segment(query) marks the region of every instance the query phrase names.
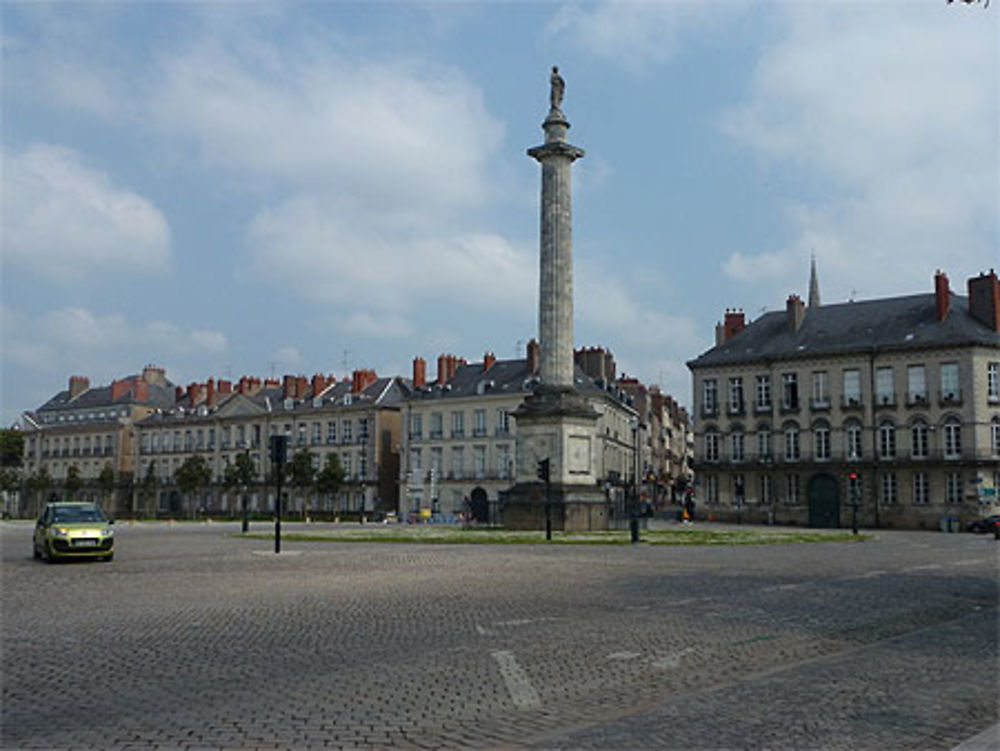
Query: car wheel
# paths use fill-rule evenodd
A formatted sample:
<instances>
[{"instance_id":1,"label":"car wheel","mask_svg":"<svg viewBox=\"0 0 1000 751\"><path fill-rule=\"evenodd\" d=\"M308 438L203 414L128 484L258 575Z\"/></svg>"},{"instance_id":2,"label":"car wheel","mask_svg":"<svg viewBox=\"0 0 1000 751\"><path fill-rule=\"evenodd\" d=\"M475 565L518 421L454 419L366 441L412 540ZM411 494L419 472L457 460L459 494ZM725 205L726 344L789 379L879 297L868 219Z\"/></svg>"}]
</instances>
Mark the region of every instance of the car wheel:
<instances>
[{"instance_id":1,"label":"car wheel","mask_svg":"<svg viewBox=\"0 0 1000 751\"><path fill-rule=\"evenodd\" d=\"M45 561L45 562L50 564L55 562L55 558L52 553L51 549L48 542L45 542L42 549L41 556Z\"/></svg>"},{"instance_id":2,"label":"car wheel","mask_svg":"<svg viewBox=\"0 0 1000 751\"><path fill-rule=\"evenodd\" d=\"M42 556L37 545L37 543L33 542L33 558L37 560L42 558Z\"/></svg>"}]
</instances>

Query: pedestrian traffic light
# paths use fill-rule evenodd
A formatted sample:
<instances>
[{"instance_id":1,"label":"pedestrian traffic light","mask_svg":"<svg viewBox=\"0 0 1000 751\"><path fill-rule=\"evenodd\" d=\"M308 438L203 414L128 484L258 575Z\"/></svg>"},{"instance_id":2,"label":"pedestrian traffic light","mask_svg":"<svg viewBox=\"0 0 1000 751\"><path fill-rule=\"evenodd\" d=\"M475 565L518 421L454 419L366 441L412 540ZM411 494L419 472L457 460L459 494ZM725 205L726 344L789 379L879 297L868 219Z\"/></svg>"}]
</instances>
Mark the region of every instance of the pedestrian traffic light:
<instances>
[{"instance_id":1,"label":"pedestrian traffic light","mask_svg":"<svg viewBox=\"0 0 1000 751\"><path fill-rule=\"evenodd\" d=\"M547 483L550 479L550 461L547 457L546 459L538 461L537 468L537 477Z\"/></svg>"},{"instance_id":2,"label":"pedestrian traffic light","mask_svg":"<svg viewBox=\"0 0 1000 751\"><path fill-rule=\"evenodd\" d=\"M284 435L270 435L269 456L272 465L281 466L285 464L287 460L287 448L288 438Z\"/></svg>"}]
</instances>

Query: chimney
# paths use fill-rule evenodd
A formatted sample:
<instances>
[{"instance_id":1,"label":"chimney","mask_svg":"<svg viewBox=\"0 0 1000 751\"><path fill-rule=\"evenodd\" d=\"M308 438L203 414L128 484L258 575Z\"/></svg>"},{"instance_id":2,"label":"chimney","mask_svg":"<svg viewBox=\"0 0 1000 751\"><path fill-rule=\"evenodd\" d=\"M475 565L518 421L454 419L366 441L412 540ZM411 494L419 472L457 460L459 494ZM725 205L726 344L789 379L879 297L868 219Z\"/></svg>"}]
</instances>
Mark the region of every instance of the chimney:
<instances>
[{"instance_id":1,"label":"chimney","mask_svg":"<svg viewBox=\"0 0 1000 751\"><path fill-rule=\"evenodd\" d=\"M321 374L314 374L311 382L312 396L315 397L320 395L326 388L326 378Z\"/></svg>"},{"instance_id":2,"label":"chimney","mask_svg":"<svg viewBox=\"0 0 1000 751\"><path fill-rule=\"evenodd\" d=\"M442 354L437 357L437 384L442 387L447 381L447 355Z\"/></svg>"},{"instance_id":3,"label":"chimney","mask_svg":"<svg viewBox=\"0 0 1000 751\"><path fill-rule=\"evenodd\" d=\"M446 362L447 366L446 376L448 381L450 381L454 378L459 362L459 358L454 355L449 355ZM464 364L464 359L461 363Z\"/></svg>"},{"instance_id":4,"label":"chimney","mask_svg":"<svg viewBox=\"0 0 1000 751\"><path fill-rule=\"evenodd\" d=\"M715 326L715 346L721 346L725 341L725 329L723 323L717 322Z\"/></svg>"},{"instance_id":5,"label":"chimney","mask_svg":"<svg viewBox=\"0 0 1000 751\"><path fill-rule=\"evenodd\" d=\"M149 401L149 382L142 377L136 377L133 381L132 388L135 402L144 403Z\"/></svg>"},{"instance_id":6,"label":"chimney","mask_svg":"<svg viewBox=\"0 0 1000 751\"><path fill-rule=\"evenodd\" d=\"M220 379L217 385L218 393L221 395L227 395L232 393L232 383L230 380L226 380Z\"/></svg>"},{"instance_id":7,"label":"chimney","mask_svg":"<svg viewBox=\"0 0 1000 751\"><path fill-rule=\"evenodd\" d=\"M283 382L282 387L283 391L282 395L284 399L295 399L297 394L297 386L295 376L286 374L283 378Z\"/></svg>"},{"instance_id":8,"label":"chimney","mask_svg":"<svg viewBox=\"0 0 1000 751\"><path fill-rule=\"evenodd\" d=\"M528 372L533 375L538 373L540 362L540 346L537 340L533 338L527 344L526 356Z\"/></svg>"},{"instance_id":9,"label":"chimney","mask_svg":"<svg viewBox=\"0 0 1000 751\"><path fill-rule=\"evenodd\" d=\"M148 365L144 367L142 374L142 380L149 384L163 386L167 385L165 369L151 365Z\"/></svg>"},{"instance_id":10,"label":"chimney","mask_svg":"<svg viewBox=\"0 0 1000 751\"><path fill-rule=\"evenodd\" d=\"M805 305L799 296L794 294L789 296L786 306L786 318L790 329L794 334L800 329L805 317Z\"/></svg>"},{"instance_id":11,"label":"chimney","mask_svg":"<svg viewBox=\"0 0 1000 751\"><path fill-rule=\"evenodd\" d=\"M493 365L495 364L496 360L495 354L491 352L487 352L484 354L483 369L484 372L488 372Z\"/></svg>"},{"instance_id":12,"label":"chimney","mask_svg":"<svg viewBox=\"0 0 1000 751\"><path fill-rule=\"evenodd\" d=\"M976 320L984 324L993 331L1000 332L1000 281L992 268L989 274L981 274L977 277L968 279L969 314Z\"/></svg>"},{"instance_id":13,"label":"chimney","mask_svg":"<svg viewBox=\"0 0 1000 751\"><path fill-rule=\"evenodd\" d=\"M354 371L352 375L352 393L357 394L362 392L374 383L377 379L377 375L375 371L370 369L360 369Z\"/></svg>"},{"instance_id":14,"label":"chimney","mask_svg":"<svg viewBox=\"0 0 1000 751\"><path fill-rule=\"evenodd\" d=\"M950 304L950 298L949 281L947 275L939 269L934 276L935 287L936 319L938 322L945 320L949 312Z\"/></svg>"},{"instance_id":15,"label":"chimney","mask_svg":"<svg viewBox=\"0 0 1000 751\"><path fill-rule=\"evenodd\" d=\"M420 357L415 357L413 361L413 374L412 378L414 387L418 389L426 388L426 361Z\"/></svg>"},{"instance_id":16,"label":"chimney","mask_svg":"<svg viewBox=\"0 0 1000 751\"><path fill-rule=\"evenodd\" d=\"M131 382L126 380L113 380L111 384L111 392L110 397L112 402L116 402L127 396L131 389Z\"/></svg>"},{"instance_id":17,"label":"chimney","mask_svg":"<svg viewBox=\"0 0 1000 751\"><path fill-rule=\"evenodd\" d=\"M69 379L69 396L71 400L80 394L89 389L89 378L84 376L71 376Z\"/></svg>"},{"instance_id":18,"label":"chimney","mask_svg":"<svg viewBox=\"0 0 1000 751\"><path fill-rule=\"evenodd\" d=\"M175 386L175 402L180 402L183 398L185 394L184 388L180 386Z\"/></svg>"},{"instance_id":19,"label":"chimney","mask_svg":"<svg viewBox=\"0 0 1000 751\"><path fill-rule=\"evenodd\" d=\"M206 394L205 398L206 404L209 408L213 408L215 405L215 383L214 378L209 378L206 384Z\"/></svg>"},{"instance_id":20,"label":"chimney","mask_svg":"<svg viewBox=\"0 0 1000 751\"><path fill-rule=\"evenodd\" d=\"M269 377L264 382L264 388L277 388L282 386L282 382L276 378ZM259 385L259 379L250 378L248 381L248 393L255 391L255 384Z\"/></svg>"},{"instance_id":21,"label":"chimney","mask_svg":"<svg viewBox=\"0 0 1000 751\"><path fill-rule=\"evenodd\" d=\"M746 327L744 311L737 309L729 310L727 309L725 314L724 331L724 339L727 341L744 330Z\"/></svg>"},{"instance_id":22,"label":"chimney","mask_svg":"<svg viewBox=\"0 0 1000 751\"><path fill-rule=\"evenodd\" d=\"M187 393L189 401L189 406L193 408L197 405L201 398L202 390L202 385L198 383L194 382L189 385Z\"/></svg>"}]
</instances>

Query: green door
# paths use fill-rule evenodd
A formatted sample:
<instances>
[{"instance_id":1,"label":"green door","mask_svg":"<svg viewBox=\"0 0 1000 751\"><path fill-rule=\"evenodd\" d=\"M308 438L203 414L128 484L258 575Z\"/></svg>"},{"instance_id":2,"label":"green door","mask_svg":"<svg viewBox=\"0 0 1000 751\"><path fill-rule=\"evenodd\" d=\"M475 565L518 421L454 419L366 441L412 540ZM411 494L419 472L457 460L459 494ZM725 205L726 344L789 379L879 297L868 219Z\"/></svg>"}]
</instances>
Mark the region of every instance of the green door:
<instances>
[{"instance_id":1,"label":"green door","mask_svg":"<svg viewBox=\"0 0 1000 751\"><path fill-rule=\"evenodd\" d=\"M835 478L828 474L818 474L811 478L808 485L809 527L826 528L838 528L840 524L839 486Z\"/></svg>"}]
</instances>

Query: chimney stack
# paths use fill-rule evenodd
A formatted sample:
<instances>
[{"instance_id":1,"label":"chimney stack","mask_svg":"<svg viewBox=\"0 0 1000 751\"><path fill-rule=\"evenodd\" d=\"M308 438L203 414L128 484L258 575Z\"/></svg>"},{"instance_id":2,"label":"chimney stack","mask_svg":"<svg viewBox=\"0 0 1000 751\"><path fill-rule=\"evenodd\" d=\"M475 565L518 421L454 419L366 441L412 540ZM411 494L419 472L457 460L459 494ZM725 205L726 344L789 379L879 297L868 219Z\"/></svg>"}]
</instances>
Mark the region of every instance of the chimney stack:
<instances>
[{"instance_id":1,"label":"chimney stack","mask_svg":"<svg viewBox=\"0 0 1000 751\"><path fill-rule=\"evenodd\" d=\"M297 394L297 386L296 379L294 375L287 374L283 376L282 387L282 399L295 399Z\"/></svg>"},{"instance_id":2,"label":"chimney stack","mask_svg":"<svg viewBox=\"0 0 1000 751\"><path fill-rule=\"evenodd\" d=\"M968 279L969 314L976 320L984 324L993 331L1000 332L1000 281L992 268L989 274L982 273L977 277Z\"/></svg>"},{"instance_id":3,"label":"chimney stack","mask_svg":"<svg viewBox=\"0 0 1000 751\"><path fill-rule=\"evenodd\" d=\"M493 365L495 364L496 360L495 354L492 352L487 352L484 354L483 369L484 372L488 372Z\"/></svg>"},{"instance_id":4,"label":"chimney stack","mask_svg":"<svg viewBox=\"0 0 1000 751\"><path fill-rule=\"evenodd\" d=\"M413 361L413 375L412 377L414 388L419 389L426 388L426 361L420 357L415 357Z\"/></svg>"},{"instance_id":5,"label":"chimney stack","mask_svg":"<svg viewBox=\"0 0 1000 751\"><path fill-rule=\"evenodd\" d=\"M790 329L792 333L796 333L803 323L805 316L805 305L799 296L794 294L789 296L786 306L786 318Z\"/></svg>"},{"instance_id":6,"label":"chimney stack","mask_svg":"<svg viewBox=\"0 0 1000 751\"><path fill-rule=\"evenodd\" d=\"M180 386L175 386L175 403L180 402L183 398L185 394L184 388Z\"/></svg>"},{"instance_id":7,"label":"chimney stack","mask_svg":"<svg viewBox=\"0 0 1000 751\"><path fill-rule=\"evenodd\" d=\"M84 376L71 376L69 379L69 394L71 400L80 394L89 389L89 378Z\"/></svg>"},{"instance_id":8,"label":"chimney stack","mask_svg":"<svg viewBox=\"0 0 1000 751\"><path fill-rule=\"evenodd\" d=\"M215 405L215 382L214 378L209 378L206 384L206 396L205 398L206 404L209 408L213 408Z\"/></svg>"},{"instance_id":9,"label":"chimney stack","mask_svg":"<svg viewBox=\"0 0 1000 751\"><path fill-rule=\"evenodd\" d=\"M127 380L120 380L112 380L110 397L112 402L116 402L127 396L131 389L131 382Z\"/></svg>"},{"instance_id":10,"label":"chimney stack","mask_svg":"<svg viewBox=\"0 0 1000 751\"><path fill-rule=\"evenodd\" d=\"M528 342L526 354L527 360L527 366L529 374L534 375L538 374L540 363L540 343L534 338Z\"/></svg>"},{"instance_id":11,"label":"chimney stack","mask_svg":"<svg viewBox=\"0 0 1000 751\"><path fill-rule=\"evenodd\" d=\"M375 371L370 369L358 369L353 372L352 377L352 393L357 394L361 393L374 383L377 379L377 375Z\"/></svg>"},{"instance_id":12,"label":"chimney stack","mask_svg":"<svg viewBox=\"0 0 1000 751\"><path fill-rule=\"evenodd\" d=\"M200 400L202 388L202 385L198 383L190 383L187 391L189 402L189 407L194 408Z\"/></svg>"},{"instance_id":13,"label":"chimney stack","mask_svg":"<svg viewBox=\"0 0 1000 751\"><path fill-rule=\"evenodd\" d=\"M723 322L717 322L715 326L715 346L721 346L725 341L725 330Z\"/></svg>"},{"instance_id":14,"label":"chimney stack","mask_svg":"<svg viewBox=\"0 0 1000 751\"><path fill-rule=\"evenodd\" d=\"M724 340L727 341L744 330L746 327L744 311L737 309L731 310L727 309L725 314L724 325Z\"/></svg>"},{"instance_id":15,"label":"chimney stack","mask_svg":"<svg viewBox=\"0 0 1000 751\"><path fill-rule=\"evenodd\" d=\"M949 312L950 306L950 296L949 281L947 275L939 269L934 276L935 287L936 320L940 322L945 320Z\"/></svg>"},{"instance_id":16,"label":"chimney stack","mask_svg":"<svg viewBox=\"0 0 1000 751\"><path fill-rule=\"evenodd\" d=\"M232 393L232 383L230 380L226 380L220 379L217 384L218 390L219 395L227 395Z\"/></svg>"},{"instance_id":17,"label":"chimney stack","mask_svg":"<svg viewBox=\"0 0 1000 751\"><path fill-rule=\"evenodd\" d=\"M447 381L447 355L442 354L437 357L437 384L442 387Z\"/></svg>"}]
</instances>

